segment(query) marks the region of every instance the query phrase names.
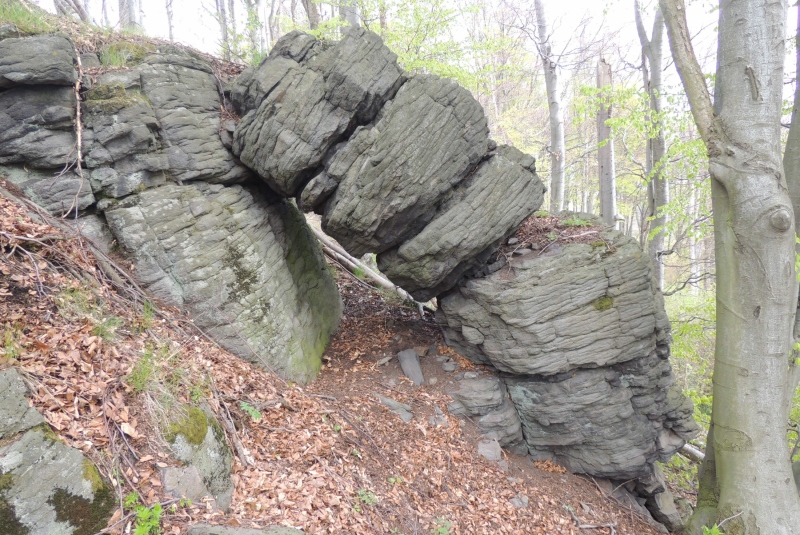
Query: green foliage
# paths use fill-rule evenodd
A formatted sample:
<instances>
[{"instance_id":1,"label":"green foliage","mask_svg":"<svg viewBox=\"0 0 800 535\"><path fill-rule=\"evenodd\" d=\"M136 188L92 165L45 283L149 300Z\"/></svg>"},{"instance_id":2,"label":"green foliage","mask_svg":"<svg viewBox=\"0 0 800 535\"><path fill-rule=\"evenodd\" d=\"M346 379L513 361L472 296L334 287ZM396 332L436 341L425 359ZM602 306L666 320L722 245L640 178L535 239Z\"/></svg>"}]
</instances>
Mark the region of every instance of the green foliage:
<instances>
[{"instance_id":1,"label":"green foliage","mask_svg":"<svg viewBox=\"0 0 800 535\"><path fill-rule=\"evenodd\" d=\"M434 526L431 532L432 535L448 535L451 531L452 527L452 523L444 517L437 517L434 521Z\"/></svg>"},{"instance_id":2,"label":"green foliage","mask_svg":"<svg viewBox=\"0 0 800 535\"><path fill-rule=\"evenodd\" d=\"M403 482L403 478L400 476L393 476L395 477L390 477L388 478L388 482L393 485L399 484Z\"/></svg>"},{"instance_id":3,"label":"green foliage","mask_svg":"<svg viewBox=\"0 0 800 535\"><path fill-rule=\"evenodd\" d=\"M724 533L721 529L716 523L712 528L709 528L705 526L702 527L703 531L703 535L724 535Z\"/></svg>"},{"instance_id":4,"label":"green foliage","mask_svg":"<svg viewBox=\"0 0 800 535\"><path fill-rule=\"evenodd\" d=\"M99 60L103 66L115 68L131 66L141 63L147 55L154 52L155 48L152 44L135 41L118 41L108 45L101 50L99 54Z\"/></svg>"},{"instance_id":5,"label":"green foliage","mask_svg":"<svg viewBox=\"0 0 800 535\"><path fill-rule=\"evenodd\" d=\"M137 492L132 492L125 497L124 502L124 506L128 508L132 508L135 513L135 517L133 535L157 535L161 533L161 525L162 507L158 502L149 508L140 503L140 498Z\"/></svg>"},{"instance_id":6,"label":"green foliage","mask_svg":"<svg viewBox=\"0 0 800 535\"><path fill-rule=\"evenodd\" d=\"M244 401L240 401L240 408L246 413L254 420L260 420L263 414L253 406L248 403Z\"/></svg>"},{"instance_id":7,"label":"green foliage","mask_svg":"<svg viewBox=\"0 0 800 535\"><path fill-rule=\"evenodd\" d=\"M372 506L377 505L378 501L377 496L371 490L363 489L359 489L356 494L360 502L366 505Z\"/></svg>"},{"instance_id":8,"label":"green foliage","mask_svg":"<svg viewBox=\"0 0 800 535\"><path fill-rule=\"evenodd\" d=\"M17 323L13 324L6 324L3 326L2 337L0 341L2 345L0 348L0 363L18 359L20 352L20 347L19 343L22 333L21 327Z\"/></svg>"},{"instance_id":9,"label":"green foliage","mask_svg":"<svg viewBox=\"0 0 800 535\"><path fill-rule=\"evenodd\" d=\"M0 21L13 24L18 28L21 33L30 35L55 32L56 28L50 21L48 14L36 6L28 7L24 6L19 0L2 0L0 3Z\"/></svg>"},{"instance_id":10,"label":"green foliage","mask_svg":"<svg viewBox=\"0 0 800 535\"><path fill-rule=\"evenodd\" d=\"M563 227L584 227L591 226L591 222L585 219L583 219L573 216L568 217L559 221L559 225Z\"/></svg>"},{"instance_id":11,"label":"green foliage","mask_svg":"<svg viewBox=\"0 0 800 535\"><path fill-rule=\"evenodd\" d=\"M145 349L144 353L139 358L131 371L126 377L126 381L135 393L141 393L147 388L154 376L156 370L156 366L154 354L154 349L148 345Z\"/></svg>"},{"instance_id":12,"label":"green foliage","mask_svg":"<svg viewBox=\"0 0 800 535\"><path fill-rule=\"evenodd\" d=\"M107 341L113 341L115 338L115 333L118 327L123 326L123 320L120 318L115 316L111 316L94 325L91 331L91 335L98 336Z\"/></svg>"}]
</instances>

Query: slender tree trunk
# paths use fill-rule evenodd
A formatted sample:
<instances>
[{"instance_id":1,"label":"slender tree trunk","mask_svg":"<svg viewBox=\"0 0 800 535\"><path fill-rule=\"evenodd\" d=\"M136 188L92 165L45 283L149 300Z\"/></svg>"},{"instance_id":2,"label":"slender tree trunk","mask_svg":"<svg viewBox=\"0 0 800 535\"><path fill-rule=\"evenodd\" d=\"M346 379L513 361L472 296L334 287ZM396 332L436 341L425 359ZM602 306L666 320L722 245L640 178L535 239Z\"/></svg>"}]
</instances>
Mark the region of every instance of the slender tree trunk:
<instances>
[{"instance_id":1,"label":"slender tree trunk","mask_svg":"<svg viewBox=\"0 0 800 535\"><path fill-rule=\"evenodd\" d=\"M545 82L548 100L550 129L550 162L551 166L550 189L550 211L557 212L563 210L564 204L565 176L565 153L564 122L561 107L557 66L553 53L542 0L534 0L534 6L536 14L538 37L538 50L544 66Z\"/></svg>"},{"instance_id":2,"label":"slender tree trunk","mask_svg":"<svg viewBox=\"0 0 800 535\"><path fill-rule=\"evenodd\" d=\"M223 57L226 60L231 61L231 54L230 41L228 31L228 23L226 9L226 0L216 0L217 19L220 26L221 36L221 42Z\"/></svg>"},{"instance_id":3,"label":"slender tree trunk","mask_svg":"<svg viewBox=\"0 0 800 535\"><path fill-rule=\"evenodd\" d=\"M320 15L319 11L318 6L313 0L302 0L302 3L307 15L309 23L309 28L313 30L318 28L320 21Z\"/></svg>"},{"instance_id":4,"label":"slender tree trunk","mask_svg":"<svg viewBox=\"0 0 800 535\"><path fill-rule=\"evenodd\" d=\"M141 28L138 14L139 12L137 0L118 0L119 16L119 26L121 30L138 32Z\"/></svg>"},{"instance_id":5,"label":"slender tree trunk","mask_svg":"<svg viewBox=\"0 0 800 535\"><path fill-rule=\"evenodd\" d=\"M692 222L692 228L689 229L688 240L688 251L690 275L690 279L692 282L690 286L690 292L694 294L698 293L700 274L701 272L699 264L699 259L697 241L695 236L696 230L695 225L699 212L698 208L697 191L696 185L690 182L688 185L689 193L689 211Z\"/></svg>"},{"instance_id":6,"label":"slender tree trunk","mask_svg":"<svg viewBox=\"0 0 800 535\"><path fill-rule=\"evenodd\" d=\"M102 0L101 8L102 12L102 14L103 26L107 27L111 27L110 19L108 15L107 2L107 0Z\"/></svg>"},{"instance_id":7,"label":"slender tree trunk","mask_svg":"<svg viewBox=\"0 0 800 535\"><path fill-rule=\"evenodd\" d=\"M378 11L379 9L379 17L380 33L381 37L385 37L386 32L388 27L387 14L387 8L385 0L379 0Z\"/></svg>"},{"instance_id":8,"label":"slender tree trunk","mask_svg":"<svg viewBox=\"0 0 800 535\"><path fill-rule=\"evenodd\" d=\"M166 0L165 3L166 10L168 22L169 39L171 42L174 41L174 36L173 29L174 31L173 18L173 0Z\"/></svg>"},{"instance_id":9,"label":"slender tree trunk","mask_svg":"<svg viewBox=\"0 0 800 535\"><path fill-rule=\"evenodd\" d=\"M613 140L611 136L611 129L606 122L611 118L612 108L610 91L612 83L612 73L610 64L601 56L597 66L597 86L600 91L601 103L598 110L597 117L598 163L600 194L600 202L601 216L605 224L610 227L616 227L616 184Z\"/></svg>"},{"instance_id":10,"label":"slender tree trunk","mask_svg":"<svg viewBox=\"0 0 800 535\"><path fill-rule=\"evenodd\" d=\"M792 338L798 289L794 266L795 221L781 160L780 143L786 0L774 0L759 3L745 0L720 1L716 86L713 106L690 42L683 0L659 0L669 33L670 45L698 130L708 149L714 219L717 286L717 330L713 384L712 433L709 448L713 448L714 466L705 467L700 489L703 501L696 515L725 522L724 532L745 535L791 535L800 527L800 497L794 484L786 438L793 361Z\"/></svg>"},{"instance_id":11,"label":"slender tree trunk","mask_svg":"<svg viewBox=\"0 0 800 535\"><path fill-rule=\"evenodd\" d=\"M648 249L654 268L659 289L663 289L664 271L662 255L665 249L665 230L668 220L663 208L669 201L669 187L667 179L663 172L665 149L662 115L663 102L662 93L662 52L664 21L660 10L656 10L651 37L649 40L642 21L638 0L634 0L636 26L642 50L642 69L644 88L648 92L650 113L648 119L652 131L647 140L646 170L648 174L648 197L652 232L648 242Z\"/></svg>"},{"instance_id":12,"label":"slender tree trunk","mask_svg":"<svg viewBox=\"0 0 800 535\"><path fill-rule=\"evenodd\" d=\"M342 2L339 8L340 14L340 18L346 22L351 26L360 26L360 20L358 12L358 7L354 0L341 0Z\"/></svg>"},{"instance_id":13,"label":"slender tree trunk","mask_svg":"<svg viewBox=\"0 0 800 535\"><path fill-rule=\"evenodd\" d=\"M239 56L238 38L237 25L235 13L235 0L228 0L228 5L227 16L229 23L229 41L231 48L231 52L232 56Z\"/></svg>"}]
</instances>

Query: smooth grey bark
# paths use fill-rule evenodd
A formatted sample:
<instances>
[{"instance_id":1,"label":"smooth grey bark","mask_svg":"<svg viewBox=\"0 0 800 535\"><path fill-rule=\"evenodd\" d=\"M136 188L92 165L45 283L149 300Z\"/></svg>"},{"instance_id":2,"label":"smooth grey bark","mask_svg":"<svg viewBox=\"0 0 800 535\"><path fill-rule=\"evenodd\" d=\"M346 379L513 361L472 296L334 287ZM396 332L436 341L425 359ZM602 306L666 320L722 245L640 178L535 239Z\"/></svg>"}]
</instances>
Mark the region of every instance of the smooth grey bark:
<instances>
[{"instance_id":1,"label":"smooth grey bark","mask_svg":"<svg viewBox=\"0 0 800 535\"><path fill-rule=\"evenodd\" d=\"M139 19L139 11L138 0L118 0L119 20L119 26L121 30L138 32L141 28L141 23Z\"/></svg>"},{"instance_id":2,"label":"smooth grey bark","mask_svg":"<svg viewBox=\"0 0 800 535\"><path fill-rule=\"evenodd\" d=\"M173 0L165 0L165 6L167 15L168 23L169 39L172 43L174 40L174 36L173 32L174 28L173 21Z\"/></svg>"},{"instance_id":3,"label":"smooth grey bark","mask_svg":"<svg viewBox=\"0 0 800 535\"><path fill-rule=\"evenodd\" d=\"M354 0L343 0L339 7L340 18L349 24L349 25L358 27L360 25L360 21L358 7Z\"/></svg>"},{"instance_id":4,"label":"smooth grey bark","mask_svg":"<svg viewBox=\"0 0 800 535\"><path fill-rule=\"evenodd\" d=\"M780 124L782 97L786 0L775 0L759 3L743 0L720 1L716 84L713 105L691 44L683 0L660 0L672 52L699 132L707 148L712 185L717 288L717 329L713 386L712 426L707 457L713 453L714 466L704 466L696 518L707 523L725 520L725 533L791 535L800 523L800 497L794 484L786 438L793 365L792 338L798 287L795 275L795 221L781 159Z\"/></svg>"},{"instance_id":5,"label":"smooth grey bark","mask_svg":"<svg viewBox=\"0 0 800 535\"><path fill-rule=\"evenodd\" d=\"M793 105L791 117L791 123L784 153L783 162L789 193L792 201L795 219L795 228L800 228L800 122L798 122L798 110L800 110L800 82L796 79ZM795 40L797 48L796 59L797 76L800 76L800 10L798 10L797 30Z\"/></svg>"},{"instance_id":6,"label":"smooth grey bark","mask_svg":"<svg viewBox=\"0 0 800 535\"><path fill-rule=\"evenodd\" d=\"M645 166L648 177L648 201L650 224L653 234L648 240L648 252L652 260L659 289L663 289L664 277L664 269L662 255L665 249L665 229L667 222L667 215L662 209L669 201L669 184L663 172L665 149L666 145L663 130L663 122L661 117L663 105L662 90L662 52L664 21L660 8L656 11L650 40L648 37L641 17L639 1L634 0L636 26L642 51L642 71L644 88L648 92L650 113L648 119L652 132L648 137L646 148L646 161Z\"/></svg>"},{"instance_id":7,"label":"smooth grey bark","mask_svg":"<svg viewBox=\"0 0 800 535\"><path fill-rule=\"evenodd\" d=\"M228 20L226 9L226 0L216 0L216 7L217 19L220 26L221 38L221 42L223 57L226 61L231 61L231 52L229 35L228 30Z\"/></svg>"},{"instance_id":8,"label":"smooth grey bark","mask_svg":"<svg viewBox=\"0 0 800 535\"><path fill-rule=\"evenodd\" d=\"M559 89L558 66L552 50L552 46L549 35L544 6L542 0L534 0L534 6L537 22L537 31L536 42L538 51L543 63L549 111L550 135L550 166L551 170L550 185L550 211L555 212L563 211L564 203L565 175L565 152L564 121L561 106Z\"/></svg>"},{"instance_id":9,"label":"smooth grey bark","mask_svg":"<svg viewBox=\"0 0 800 535\"><path fill-rule=\"evenodd\" d=\"M320 22L320 15L318 7L314 0L302 0L302 3L307 15L309 23L309 28L313 30L317 28Z\"/></svg>"},{"instance_id":10,"label":"smooth grey bark","mask_svg":"<svg viewBox=\"0 0 800 535\"><path fill-rule=\"evenodd\" d=\"M606 123L612 117L612 105L610 95L612 83L612 76L611 65L601 56L597 66L597 86L600 91L600 104L597 115L598 162L600 198L600 209L603 222L610 227L616 227L616 183L613 139L611 135L611 127Z\"/></svg>"}]
</instances>

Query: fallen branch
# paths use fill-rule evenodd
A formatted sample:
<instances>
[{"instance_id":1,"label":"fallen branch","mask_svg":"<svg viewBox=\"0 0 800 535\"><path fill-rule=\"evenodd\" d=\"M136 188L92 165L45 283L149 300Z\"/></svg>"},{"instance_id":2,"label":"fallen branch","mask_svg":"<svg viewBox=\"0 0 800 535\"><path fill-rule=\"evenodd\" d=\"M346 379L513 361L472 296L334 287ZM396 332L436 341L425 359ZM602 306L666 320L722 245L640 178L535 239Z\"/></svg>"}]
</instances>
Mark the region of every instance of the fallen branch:
<instances>
[{"instance_id":1,"label":"fallen branch","mask_svg":"<svg viewBox=\"0 0 800 535\"><path fill-rule=\"evenodd\" d=\"M704 453L690 444L686 443L676 452L692 461L699 463L703 461L705 457Z\"/></svg>"},{"instance_id":2,"label":"fallen branch","mask_svg":"<svg viewBox=\"0 0 800 535\"><path fill-rule=\"evenodd\" d=\"M610 535L615 535L615 528L618 524L614 522L602 524L583 524L575 514L572 508L568 505L564 505L564 507L570 514L575 524L578 529L610 529Z\"/></svg>"},{"instance_id":3,"label":"fallen branch","mask_svg":"<svg viewBox=\"0 0 800 535\"><path fill-rule=\"evenodd\" d=\"M373 269L351 255L333 241L320 230L309 225L322 246L324 252L342 264L348 269L354 272L360 270L374 282L384 289L395 293L405 301L412 303L418 310L421 318L424 318L424 311L422 303L418 302L407 292L373 270Z\"/></svg>"}]
</instances>

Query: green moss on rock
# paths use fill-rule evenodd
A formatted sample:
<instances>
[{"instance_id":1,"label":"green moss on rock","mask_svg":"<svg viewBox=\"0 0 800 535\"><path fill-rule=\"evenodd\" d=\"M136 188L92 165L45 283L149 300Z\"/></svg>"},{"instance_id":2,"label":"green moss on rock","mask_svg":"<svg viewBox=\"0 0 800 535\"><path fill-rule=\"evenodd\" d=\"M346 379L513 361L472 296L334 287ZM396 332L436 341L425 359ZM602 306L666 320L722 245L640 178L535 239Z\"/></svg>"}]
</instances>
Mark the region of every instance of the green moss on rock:
<instances>
[{"instance_id":1,"label":"green moss on rock","mask_svg":"<svg viewBox=\"0 0 800 535\"><path fill-rule=\"evenodd\" d=\"M83 477L90 482L94 493L101 491L103 489L104 485L102 478L96 466L88 459L84 459L83 464Z\"/></svg>"},{"instance_id":2,"label":"green moss on rock","mask_svg":"<svg viewBox=\"0 0 800 535\"><path fill-rule=\"evenodd\" d=\"M27 527L22 524L16 515L14 507L0 494L0 532L4 535L27 535L31 532Z\"/></svg>"},{"instance_id":3,"label":"green moss on rock","mask_svg":"<svg viewBox=\"0 0 800 535\"><path fill-rule=\"evenodd\" d=\"M198 445L202 444L208 431L209 421L207 416L204 411L197 407L187 406L185 415L177 421L170 424L168 432L165 437L169 443L174 443L178 435L183 435L190 444Z\"/></svg>"},{"instance_id":4,"label":"green moss on rock","mask_svg":"<svg viewBox=\"0 0 800 535\"><path fill-rule=\"evenodd\" d=\"M123 108L135 106L146 102L143 97L135 93L126 91L122 84L118 83L101 85L94 88L86 93L84 107L87 113L102 115L107 115L117 113Z\"/></svg>"},{"instance_id":5,"label":"green moss on rock","mask_svg":"<svg viewBox=\"0 0 800 535\"><path fill-rule=\"evenodd\" d=\"M73 535L93 535L104 528L115 506L115 496L111 489L100 480L100 488L94 491L94 499L90 500L74 495L63 489L57 489L49 501L56 511L56 521L67 522L75 528Z\"/></svg>"},{"instance_id":6,"label":"green moss on rock","mask_svg":"<svg viewBox=\"0 0 800 535\"><path fill-rule=\"evenodd\" d=\"M612 297L604 296L594 301L593 304L594 308L599 311L605 311L613 307L614 301Z\"/></svg>"},{"instance_id":7,"label":"green moss on rock","mask_svg":"<svg viewBox=\"0 0 800 535\"><path fill-rule=\"evenodd\" d=\"M10 473L4 473L0 475L0 493L4 490L8 489L12 486L14 482L14 476Z\"/></svg>"},{"instance_id":8,"label":"green moss on rock","mask_svg":"<svg viewBox=\"0 0 800 535\"><path fill-rule=\"evenodd\" d=\"M100 51L99 56L100 62L107 67L128 67L136 65L142 62L147 55L156 51L155 46L149 43L124 41L120 41L109 44Z\"/></svg>"}]
</instances>

